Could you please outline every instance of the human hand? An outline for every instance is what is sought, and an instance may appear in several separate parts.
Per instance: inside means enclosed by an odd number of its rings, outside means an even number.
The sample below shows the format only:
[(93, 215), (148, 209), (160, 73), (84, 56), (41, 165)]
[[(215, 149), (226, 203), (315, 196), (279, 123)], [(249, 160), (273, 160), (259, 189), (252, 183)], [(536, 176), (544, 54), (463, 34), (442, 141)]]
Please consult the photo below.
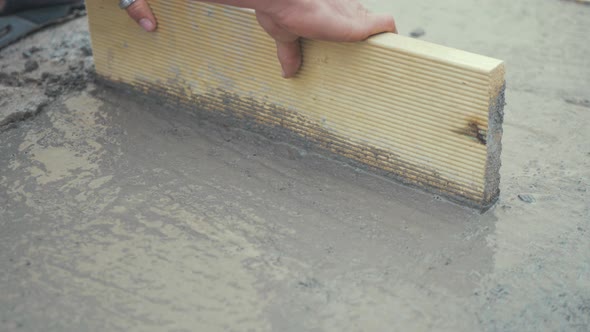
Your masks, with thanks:
[[(262, 28), (275, 40), (278, 58), (285, 78), (293, 77), (301, 66), (302, 58), (300, 43), (300, 37), (328, 41), (351, 42), (364, 40), (372, 35), (383, 32), (397, 32), (393, 17), (385, 14), (370, 14), (358, 0), (208, 0), (213, 2), (255, 9), (257, 19)], [(145, 30), (150, 32), (156, 30), (156, 20), (146, 0), (137, 0), (127, 8), (128, 14)]]
[(150, 32), (155, 31), (157, 26), (157, 22), (146, 0), (137, 0), (126, 8), (128, 15), (138, 23), (145, 31)]
[(302, 37), (311, 39), (340, 42), (352, 42), (364, 40), (372, 35), (383, 32), (397, 32), (393, 16), (384, 14), (370, 14), (358, 0), (275, 0), (269, 7), (256, 10), (256, 16), (259, 23), (270, 36), (276, 41), (277, 55), (283, 71), (283, 77), (291, 77), (295, 75), (301, 65), (302, 60), (301, 49), (299, 39)]

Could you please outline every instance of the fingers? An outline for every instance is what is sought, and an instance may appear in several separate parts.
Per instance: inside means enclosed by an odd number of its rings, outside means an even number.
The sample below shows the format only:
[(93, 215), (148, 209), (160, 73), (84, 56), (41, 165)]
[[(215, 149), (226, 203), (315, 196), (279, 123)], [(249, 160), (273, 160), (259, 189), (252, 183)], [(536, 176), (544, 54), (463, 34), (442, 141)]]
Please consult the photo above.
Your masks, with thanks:
[(301, 47), (298, 38), (294, 41), (286, 42), (276, 41), (277, 51), (277, 55), (282, 68), (282, 76), (285, 78), (289, 78), (295, 76), (301, 65), (302, 59), (301, 51)]
[(146, 31), (150, 32), (155, 30), (157, 23), (155, 18), (146, 0), (137, 0), (126, 9), (129, 16), (133, 19)]
[(397, 29), (393, 18), (391, 15), (383, 14), (366, 14), (365, 19), (359, 20), (351, 25), (350, 32), (343, 40), (351, 42), (364, 40), (373, 35), (384, 32), (388, 32), (397, 33)]
[(393, 16), (386, 14), (369, 14), (368, 19), (369, 23), (372, 27), (371, 35), (384, 32), (388, 32), (397, 33), (397, 28)]
[(279, 25), (268, 15), (257, 11), (256, 16), (258, 21), (262, 28), (275, 40), (277, 49), (277, 56), (282, 68), (282, 76), (285, 78), (293, 77), (297, 72), (301, 65), (302, 61), (302, 57), (300, 44), (298, 36), (288, 31)]
[(365, 28), (364, 39), (368, 38), (369, 36), (384, 32), (388, 32), (397, 33), (397, 30), (394, 19), (391, 15), (385, 14), (368, 14), (366, 20), (364, 30)]

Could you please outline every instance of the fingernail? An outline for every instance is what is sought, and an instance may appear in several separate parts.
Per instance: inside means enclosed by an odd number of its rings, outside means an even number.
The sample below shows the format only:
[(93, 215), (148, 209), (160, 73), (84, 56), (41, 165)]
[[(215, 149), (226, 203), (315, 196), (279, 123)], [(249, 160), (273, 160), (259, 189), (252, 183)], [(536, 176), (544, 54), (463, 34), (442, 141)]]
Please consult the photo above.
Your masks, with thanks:
[(150, 20), (146, 18), (142, 18), (139, 22), (140, 26), (145, 30), (148, 31), (148, 32), (153, 30), (154, 28), (154, 23)]
[(284, 70), (282, 68), (282, 77), (285, 78), (286, 78), (286, 75)]

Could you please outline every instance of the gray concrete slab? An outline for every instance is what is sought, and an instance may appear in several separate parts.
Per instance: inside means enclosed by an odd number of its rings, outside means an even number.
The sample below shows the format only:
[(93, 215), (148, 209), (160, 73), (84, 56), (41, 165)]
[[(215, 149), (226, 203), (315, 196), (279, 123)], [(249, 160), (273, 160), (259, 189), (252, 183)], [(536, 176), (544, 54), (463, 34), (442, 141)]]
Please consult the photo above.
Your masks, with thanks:
[[(1, 114), (15, 112), (31, 101), (25, 91), (43, 91), (48, 104), (38, 112), (0, 128), (0, 330), (47, 331), (581, 331), (590, 330), (590, 107), (584, 102), (590, 98), (590, 43), (585, 43), (590, 26), (590, 7), (564, 1), (478, 2), (450, 1), (435, 2), (399, 1), (395, 3), (369, 2), (372, 8), (393, 12), (403, 35), (422, 27), (426, 39), (507, 60), (508, 81), (501, 196), (498, 206), (482, 215), (422, 192), (405, 187), (295, 147), (234, 128), (214, 126), (195, 116), (92, 83), (92, 64), (84, 18), (46, 30), (0, 52), (0, 91), (19, 91), (0, 97)], [(30, 59), (37, 61), (40, 68), (25, 72), (24, 65)]]

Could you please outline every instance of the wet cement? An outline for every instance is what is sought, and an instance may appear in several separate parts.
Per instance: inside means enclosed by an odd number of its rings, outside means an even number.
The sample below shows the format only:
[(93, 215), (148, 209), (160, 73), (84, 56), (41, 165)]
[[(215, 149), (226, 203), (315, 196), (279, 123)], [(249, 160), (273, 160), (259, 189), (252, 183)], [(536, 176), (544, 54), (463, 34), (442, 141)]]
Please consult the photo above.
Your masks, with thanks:
[[(410, 1), (398, 3), (398, 25), (412, 31), (421, 19), (428, 39), (507, 59), (510, 86), (507, 91), (502, 164), (502, 191), (498, 205), (483, 215), (428, 194), (392, 182), (300, 148), (234, 128), (214, 125), (191, 114), (137, 99), (124, 93), (93, 84), (90, 57), (80, 49), (88, 41), (83, 19), (43, 32), (0, 53), (0, 70), (5, 73), (17, 71), (12, 80), (0, 79), (3, 88), (33, 89), (49, 100), (41, 111), (0, 131), (0, 330), (49, 331), (360, 331), (428, 330), (449, 331), (586, 331), (590, 326), (590, 144), (590, 108), (567, 100), (589, 100), (590, 66), (586, 66), (588, 47), (576, 42), (590, 22), (585, 7), (567, 1), (535, 6), (503, 1), (489, 8), (477, 37), (464, 29), (462, 16), (479, 12), (482, 6), (459, 1), (444, 4), (458, 8), (450, 17), (429, 20), (437, 10)], [(543, 45), (544, 32), (565, 19), (564, 32), (543, 54), (530, 54), (529, 43)], [(23, 51), (42, 43), (46, 49), (34, 54), (40, 68), (25, 73)], [(523, 35), (523, 39), (494, 37), (508, 22)], [(518, 195), (529, 195), (533, 200), (522, 201)], [(67, 84), (81, 78), (83, 85)], [(46, 71), (57, 77), (49, 80)]]

